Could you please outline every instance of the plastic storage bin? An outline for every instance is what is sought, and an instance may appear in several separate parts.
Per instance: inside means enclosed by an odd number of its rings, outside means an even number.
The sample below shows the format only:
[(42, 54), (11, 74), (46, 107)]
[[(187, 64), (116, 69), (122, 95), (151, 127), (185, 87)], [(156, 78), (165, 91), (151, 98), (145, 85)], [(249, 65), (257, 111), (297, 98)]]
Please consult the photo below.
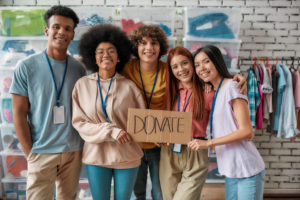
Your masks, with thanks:
[(12, 99), (9, 97), (1, 97), (0, 100), (0, 105), (1, 119), (3, 123), (13, 123), (13, 119), (11, 118), (13, 118), (12, 109)]
[(18, 38), (8, 37), (0, 37), (0, 58), (1, 56), (0, 65), (2, 67), (15, 67), (18, 61), (27, 57), (28, 56), (38, 52), (42, 51), (46, 48), (47, 44), (47, 42), (46, 37), (39, 37), (35, 38), (23, 37)]
[(0, 95), (9, 95), (9, 90), (11, 86), (13, 77), (13, 69), (0, 67)]
[(13, 124), (2, 124), (0, 125), (1, 133), (1, 138), (2, 146), (4, 151), (22, 151), (22, 148), (16, 135), (16, 133)]
[(92, 200), (92, 197), (91, 192), (89, 186), (89, 184), (87, 179), (80, 179), (79, 184), (79, 188), (77, 193), (76, 200)]
[(85, 7), (79, 6), (81, 7), (71, 7), (77, 14), (78, 16), (80, 21), (75, 30), (75, 37), (79, 39), (82, 35), (84, 33), (91, 27), (99, 23), (113, 23), (114, 15), (114, 8), (104, 7), (87, 6)]
[(46, 10), (41, 8), (33, 8), (35, 9), (23, 7), (22, 8), (12, 9), (13, 8), (8, 9), (4, 8), (0, 10), (0, 35), (3, 36), (31, 36), (44, 35), (44, 28), (46, 24), (43, 17)]
[(236, 69), (237, 67), (239, 50), (241, 41), (239, 40), (224, 40), (204, 39), (197, 39), (185, 38), (183, 39), (184, 47), (186, 48), (192, 52), (196, 51), (197, 49), (206, 45), (214, 45), (218, 47), (221, 51), (225, 61), (228, 68)]
[(26, 200), (26, 179), (13, 179), (3, 178), (2, 181), (3, 186), (4, 190), (5, 199), (8, 200)]
[(239, 9), (225, 8), (215, 8), (211, 9), (207, 8), (185, 8), (185, 36), (189, 36), (197, 38), (203, 38), (226, 39), (231, 39), (238, 38), (240, 24), (241, 18), (241, 12)]
[(175, 9), (173, 8), (160, 7), (150, 8), (139, 8), (128, 7), (124, 8), (120, 8), (120, 15), (121, 19), (120, 21), (122, 29), (126, 32), (127, 36), (128, 35), (136, 28), (143, 25), (148, 24), (155, 24), (159, 26), (164, 30), (166, 35), (168, 36), (172, 36), (173, 34), (174, 21)]
[[(23, 59), (33, 54), (44, 51), (46, 49), (47, 45), (47, 38), (45, 37), (38, 37), (34, 38), (30, 37), (11, 38), (7, 37), (0, 37), (0, 56), (1, 58), (0, 63), (0, 67), (3, 69), (14, 68), (19, 60)], [(72, 55), (73, 56), (77, 56), (78, 54), (78, 40), (72, 40), (68, 48), (68, 54)]]
[(178, 38), (174, 37), (169, 37), (167, 38), (169, 49), (168, 47), (168, 52), (160, 58), (162, 59), (160, 60), (167, 61), (168, 53), (170, 50), (171, 49), (175, 47), (180, 45), (180, 40)]
[(24, 155), (24, 153), (20, 152), (20, 153), (4, 151), (0, 152), (0, 153), (2, 157), (2, 162), (4, 174), (5, 177), (11, 179), (16, 179), (25, 178), (27, 175), (27, 161)]
[(224, 183), (225, 181), (225, 177), (219, 174), (216, 158), (217, 157), (211, 157), (210, 160), (209, 164), (207, 177), (206, 179), (206, 183)]

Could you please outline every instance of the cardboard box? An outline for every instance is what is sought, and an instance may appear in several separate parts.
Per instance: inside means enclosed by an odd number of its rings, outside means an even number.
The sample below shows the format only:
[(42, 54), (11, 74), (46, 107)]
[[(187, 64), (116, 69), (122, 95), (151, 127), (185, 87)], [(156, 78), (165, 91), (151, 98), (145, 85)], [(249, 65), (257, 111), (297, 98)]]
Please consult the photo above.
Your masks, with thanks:
[(141, 109), (137, 109), (129, 108), (128, 112), (127, 131), (133, 138), (136, 142), (145, 142), (168, 143), (186, 144), (191, 141), (192, 129), (192, 112), (183, 112), (167, 111), (159, 110)]

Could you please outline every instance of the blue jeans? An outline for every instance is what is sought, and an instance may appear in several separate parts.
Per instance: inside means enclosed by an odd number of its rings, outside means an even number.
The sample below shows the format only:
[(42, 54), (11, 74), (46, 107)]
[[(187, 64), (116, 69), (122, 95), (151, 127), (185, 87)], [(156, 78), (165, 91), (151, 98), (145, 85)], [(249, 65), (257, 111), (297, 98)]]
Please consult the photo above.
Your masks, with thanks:
[(265, 170), (263, 170), (263, 171), (256, 175), (251, 177), (245, 178), (225, 178), (225, 187), (226, 199), (229, 200), (263, 200), (264, 183), (265, 177)]
[(134, 168), (124, 169), (116, 169), (108, 168), (92, 165), (86, 165), (87, 172), (89, 184), (93, 199), (98, 200), (110, 200), (111, 188), (111, 184), (112, 176), (114, 179), (114, 200), (129, 200), (132, 193), (138, 170), (138, 167)]
[(139, 168), (137, 179), (134, 188), (134, 192), (137, 200), (145, 200), (146, 198), (146, 190), (147, 178), (148, 166), (149, 168), (152, 185), (151, 195), (153, 200), (162, 200), (162, 193), (160, 185), (159, 174), (160, 149), (161, 148), (155, 147), (157, 148), (149, 149), (142, 149), (144, 154), (144, 155), (141, 161), (141, 165)]

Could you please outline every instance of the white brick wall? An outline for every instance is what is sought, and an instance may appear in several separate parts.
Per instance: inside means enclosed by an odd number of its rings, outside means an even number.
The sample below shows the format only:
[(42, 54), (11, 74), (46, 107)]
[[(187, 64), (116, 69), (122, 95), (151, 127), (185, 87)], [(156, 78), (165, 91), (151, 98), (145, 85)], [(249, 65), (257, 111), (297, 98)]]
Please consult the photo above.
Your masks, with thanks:
[(213, 6), (211, 7), (217, 6), (221, 6), (222, 5), (222, 1), (220, 0), (215, 0), (217, 1), (213, 0), (200, 0), (200, 6)]
[(128, 5), (128, 0), (106, 0), (106, 5), (111, 6), (124, 6)]
[(151, 4), (151, 0), (129, 0), (129, 5), (132, 6), (150, 6)]
[(173, 0), (153, 0), (153, 4), (151, 5), (156, 6), (175, 6), (175, 1)]
[(63, 5), (68, 5), (66, 6), (75, 5), (82, 5), (82, 0), (60, 0), (60, 4)]
[(13, 1), (15, 6), (32, 5), (36, 5), (36, 1), (34, 0), (15, 0)]
[(104, 5), (104, 0), (83, 0), (82, 4), (85, 5), (98, 5), (96, 6), (100, 5)]
[[(70, 6), (87, 5), (100, 5), (116, 7), (129, 6), (133, 7), (148, 6), (165, 6), (167, 7), (172, 6), (181, 7), (185, 6), (196, 7), (204, 7), (212, 8), (216, 7), (237, 8), (241, 9), (242, 18), (239, 37), (242, 41), (239, 57), (240, 59), (240, 69), (244, 75), (253, 62), (252, 59), (254, 56), (263, 57), (270, 57), (270, 63), (274, 65), (274, 60), (276, 56), (280, 57), (300, 56), (300, 0), (0, 0), (0, 6), (16, 6), (37, 5), (37, 6), (61, 4)], [(269, 192), (274, 193), (299, 191), (300, 183), (293, 182), (293, 178), (300, 175), (300, 140), (298, 139), (292, 144), (289, 139), (279, 139), (264, 130), (262, 131), (257, 131), (254, 141), (266, 164), (266, 178), (265, 189)], [(176, 28), (174, 32), (178, 36), (182, 37), (184, 33), (183, 28), (183, 23), (179, 17), (175, 26)]]
[(13, 4), (13, 0), (1, 0), (0, 3), (1, 6), (12, 6)]
[(198, 0), (177, 0), (176, 2), (176, 6), (179, 6), (177, 7), (182, 6), (188, 6), (186, 7), (193, 6), (197, 6), (198, 4)]
[(59, 4), (59, 0), (37, 0), (37, 2), (36, 2), (38, 6), (49, 6), (58, 5)]

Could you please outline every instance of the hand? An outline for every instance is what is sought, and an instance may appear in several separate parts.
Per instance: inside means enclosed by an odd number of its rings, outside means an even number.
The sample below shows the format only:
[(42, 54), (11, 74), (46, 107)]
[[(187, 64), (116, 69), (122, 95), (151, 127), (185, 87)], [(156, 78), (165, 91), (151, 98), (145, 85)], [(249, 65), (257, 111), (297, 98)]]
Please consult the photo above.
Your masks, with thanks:
[(131, 136), (125, 131), (123, 130), (121, 130), (117, 138), (116, 139), (119, 144), (125, 144), (131, 142), (132, 140)]
[(193, 140), (188, 143), (188, 147), (192, 149), (193, 150), (197, 151), (201, 149), (208, 149), (209, 147), (209, 142), (212, 140), (203, 140), (195, 139)]
[(238, 88), (240, 88), (240, 93), (246, 95), (247, 95), (247, 84), (246, 80), (242, 75), (238, 74), (236, 74), (235, 76), (234, 74), (233, 81), (237, 81), (239, 83), (235, 86)]
[(154, 143), (157, 147), (168, 146), (169, 146), (170, 143)]
[(255, 135), (255, 129), (253, 129), (253, 133), (252, 133), (250, 138), (248, 138), (248, 141), (252, 141)]
[(205, 93), (208, 93), (212, 91), (212, 85), (205, 83), (204, 85), (204, 89)]

